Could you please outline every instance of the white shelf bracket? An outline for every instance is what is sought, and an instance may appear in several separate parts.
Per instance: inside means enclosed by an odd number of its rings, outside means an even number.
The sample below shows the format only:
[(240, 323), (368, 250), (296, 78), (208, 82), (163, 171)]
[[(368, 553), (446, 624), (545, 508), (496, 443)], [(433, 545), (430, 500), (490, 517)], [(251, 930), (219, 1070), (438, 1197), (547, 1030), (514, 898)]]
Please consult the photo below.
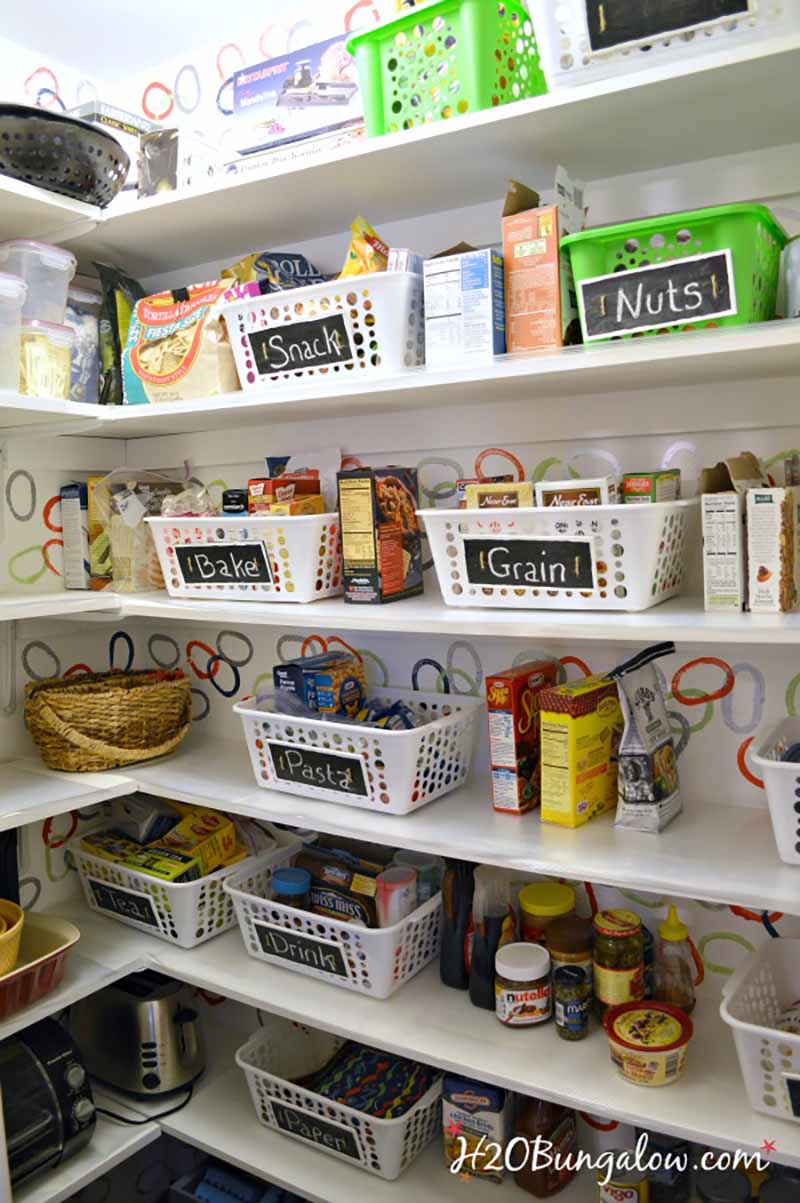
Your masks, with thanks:
[(0, 709), (5, 716), (12, 716), (17, 710), (16, 667), (15, 657), (16, 647), (16, 621), (11, 621), (0, 622)]

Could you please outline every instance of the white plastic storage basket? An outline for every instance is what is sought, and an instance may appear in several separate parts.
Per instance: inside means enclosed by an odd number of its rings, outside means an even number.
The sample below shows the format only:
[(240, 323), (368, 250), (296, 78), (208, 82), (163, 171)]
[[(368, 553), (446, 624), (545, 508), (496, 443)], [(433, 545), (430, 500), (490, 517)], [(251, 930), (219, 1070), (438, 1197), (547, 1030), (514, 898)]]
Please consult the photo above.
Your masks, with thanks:
[(792, 745), (800, 742), (800, 717), (788, 717), (770, 729), (769, 733), (757, 743), (757, 751), (751, 754), (751, 760), (756, 771), (763, 779), (768, 802), (771, 820), (780, 858), (787, 864), (800, 864), (800, 763), (785, 762), (780, 759)]
[(800, 3), (796, 0), (689, 0), (683, 4), (670, 0), (656, 0), (647, 4), (624, 0), (532, 0), (531, 8), (546, 74), (551, 86), (581, 84), (658, 65), (679, 64), (716, 51), (734, 50), (769, 37), (776, 37), (800, 26)]
[(230, 876), (225, 883), (225, 891), (232, 899), (247, 952), (253, 957), (376, 998), (387, 998), (434, 959), (439, 952), (441, 895), (437, 894), (397, 924), (386, 928), (372, 929), (306, 912), (270, 899), (273, 866), (263, 865), (256, 872)]
[(398, 700), (406, 701), (418, 715), (432, 720), (409, 730), (386, 730), (357, 723), (336, 722), (278, 714), (252, 700), (235, 704), (233, 708), (242, 718), (255, 777), (260, 787), (338, 803), (376, 812), (399, 815), (409, 813), (460, 786), (467, 778), (484, 700), (469, 696), (394, 689), (371, 691), (370, 696), (389, 705)]
[(232, 899), (223, 889), (224, 880), (235, 874), (243, 887), (267, 867), (290, 864), (302, 845), (299, 840), (285, 832), (270, 827), (270, 833), (279, 844), (276, 848), (259, 856), (246, 859), (193, 882), (169, 883), (89, 854), (80, 847), (81, 837), (76, 837), (68, 847), (78, 872), (86, 903), (91, 909), (184, 948), (194, 947), (236, 926), (236, 915)]
[(151, 528), (167, 590), (173, 597), (254, 601), (278, 601), (306, 603), (343, 593), (339, 517), (337, 513), (303, 516), (259, 516), (147, 519)]
[(346, 1042), (337, 1036), (273, 1018), (236, 1053), (236, 1062), (244, 1072), (259, 1121), (266, 1126), (385, 1179), (395, 1180), (441, 1131), (441, 1080), (437, 1081), (409, 1111), (396, 1119), (377, 1119), (294, 1084), (295, 1080), (320, 1070)]
[(800, 1036), (777, 1030), (775, 1025), (782, 1013), (800, 1000), (800, 940), (781, 938), (767, 940), (752, 953), (744, 965), (725, 983), (720, 1011), (722, 1018), (731, 1028), (750, 1103), (755, 1110), (780, 1118), (800, 1120)]
[(542, 508), (528, 507), (512, 510), (421, 510), (443, 598), (449, 606), (642, 611), (681, 592), (686, 567), (697, 528), (697, 500), (673, 502), (589, 507)]
[(253, 391), (288, 381), (363, 380), (397, 374), (424, 363), (424, 320), (422, 276), (409, 272), (379, 272), (231, 302), (224, 310), (242, 390)]

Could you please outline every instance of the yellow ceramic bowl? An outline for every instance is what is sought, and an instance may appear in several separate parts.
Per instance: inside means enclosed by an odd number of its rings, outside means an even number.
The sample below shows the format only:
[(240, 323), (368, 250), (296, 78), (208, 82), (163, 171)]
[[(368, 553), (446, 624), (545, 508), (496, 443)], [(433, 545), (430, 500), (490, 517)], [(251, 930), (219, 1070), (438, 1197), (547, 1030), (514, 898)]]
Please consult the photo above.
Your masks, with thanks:
[(19, 953), (20, 942), (24, 918), (24, 912), (20, 906), (8, 900), (0, 899), (0, 917), (3, 923), (3, 929), (0, 935), (0, 978), (15, 968)]

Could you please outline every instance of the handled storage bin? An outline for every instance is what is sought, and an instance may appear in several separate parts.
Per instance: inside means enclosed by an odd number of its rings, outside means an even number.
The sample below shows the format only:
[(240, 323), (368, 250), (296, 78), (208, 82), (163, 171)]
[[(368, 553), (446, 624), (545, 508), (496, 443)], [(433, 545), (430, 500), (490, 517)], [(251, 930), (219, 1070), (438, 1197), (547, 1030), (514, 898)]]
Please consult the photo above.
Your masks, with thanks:
[(523, 4), (515, 0), (438, 0), (351, 38), (347, 46), (358, 67), (367, 133), (370, 137), (412, 128), (547, 92), (533, 23)]
[(437, 1081), (411, 1109), (397, 1119), (378, 1119), (295, 1085), (295, 1081), (321, 1069), (346, 1042), (339, 1037), (272, 1017), (267, 1025), (236, 1052), (236, 1061), (245, 1074), (258, 1119), (263, 1125), (385, 1179), (396, 1180), (441, 1130), (441, 1080)]
[(251, 857), (192, 882), (169, 883), (89, 854), (80, 848), (81, 837), (75, 837), (68, 847), (77, 869), (86, 902), (91, 910), (108, 915), (127, 925), (161, 938), (183, 948), (195, 947), (236, 926), (236, 917), (232, 900), (223, 890), (224, 881), (235, 874), (243, 883), (252, 879), (264, 867), (290, 864), (301, 846), (300, 841), (285, 832), (270, 827), (270, 834), (277, 840), (277, 847), (256, 857)]
[(797, 808), (800, 791), (800, 764), (782, 761), (781, 758), (792, 744), (800, 742), (800, 717), (787, 717), (771, 729), (759, 743), (756, 752), (751, 752), (751, 760), (757, 774), (763, 779), (775, 838), (781, 860), (788, 864), (800, 865), (800, 813)]
[(397, 924), (387, 928), (369, 929), (347, 922), (309, 913), (270, 899), (273, 865), (264, 865), (256, 872), (233, 875), (225, 881), (225, 890), (233, 902), (247, 952), (252, 957), (376, 998), (387, 998), (437, 956), (439, 951), (441, 894), (437, 894)]
[(541, 41), (544, 67), (551, 86), (575, 85), (658, 66), (684, 63), (714, 51), (732, 51), (797, 28), (800, 10), (797, 0), (692, 0), (687, 4), (676, 4), (674, 0), (657, 0), (646, 5), (628, 0), (531, 0), (530, 6)]
[[(757, 204), (730, 204), (593, 229), (566, 236), (560, 244), (569, 250), (585, 343), (663, 333), (672, 330), (735, 326), (774, 319), (781, 255), (788, 238), (767, 207)], [(626, 288), (625, 300), (619, 298), (618, 287)]]
[(409, 730), (387, 730), (356, 723), (330, 722), (277, 714), (251, 700), (235, 704), (233, 710), (241, 716), (257, 784), (261, 787), (347, 805), (376, 812), (401, 815), (409, 813), (460, 786), (467, 779), (476, 737), (476, 725), (483, 710), (483, 699), (461, 695), (395, 689), (372, 691), (370, 695), (389, 704), (402, 699), (420, 715), (433, 720)]
[(741, 1070), (751, 1106), (757, 1111), (766, 1113), (773, 1117), (800, 1121), (800, 1036), (778, 1030), (774, 1026), (781, 1014), (800, 998), (800, 939), (766, 939), (749, 957), (745, 964), (724, 984), (720, 1014), (732, 1030)]
[(564, 609), (637, 611), (649, 608), (681, 592), (685, 569), (696, 534), (698, 501), (688, 500), (650, 504), (552, 508), (527, 507), (515, 510), (422, 510), (443, 598), (448, 605), (526, 609)]
[(263, 390), (287, 381), (340, 381), (345, 384), (399, 374), (424, 362), (424, 304), (422, 276), (406, 272), (377, 272), (257, 297), (243, 297), (225, 306), (225, 316), (241, 385), (244, 392)]
[(168, 592), (173, 597), (251, 601), (280, 601), (304, 603), (343, 594), (339, 516), (332, 513), (319, 515), (277, 516), (227, 516), (200, 518), (148, 518)]

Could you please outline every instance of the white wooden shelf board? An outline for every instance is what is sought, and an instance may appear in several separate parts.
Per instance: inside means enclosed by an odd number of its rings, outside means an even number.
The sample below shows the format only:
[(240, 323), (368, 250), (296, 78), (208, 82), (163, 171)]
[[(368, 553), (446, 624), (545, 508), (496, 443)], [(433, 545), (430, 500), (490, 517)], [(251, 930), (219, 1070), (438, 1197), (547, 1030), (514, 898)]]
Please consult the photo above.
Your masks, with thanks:
[(66, 197), (4, 175), (0, 179), (0, 240), (24, 237), (47, 241), (61, 242), (66, 235), (75, 235), (83, 229), (90, 228), (102, 220), (102, 212), (98, 207)]
[(62, 773), (49, 770), (33, 757), (0, 764), (0, 831), (35, 822), (74, 810), (93, 806), (108, 799), (130, 793), (132, 788), (130, 778), (118, 772), (92, 773)]
[(158, 1123), (150, 1123), (137, 1127), (123, 1125), (100, 1116), (90, 1143), (71, 1159), (25, 1184), (13, 1193), (13, 1203), (62, 1203), (128, 1158), (157, 1139), (162, 1134)]
[(0, 595), (0, 621), (11, 621), (31, 619), (41, 617), (68, 617), (92, 612), (113, 611), (118, 608), (117, 598), (110, 594), (87, 591), (71, 591), (63, 590), (43, 593), (23, 592)]

